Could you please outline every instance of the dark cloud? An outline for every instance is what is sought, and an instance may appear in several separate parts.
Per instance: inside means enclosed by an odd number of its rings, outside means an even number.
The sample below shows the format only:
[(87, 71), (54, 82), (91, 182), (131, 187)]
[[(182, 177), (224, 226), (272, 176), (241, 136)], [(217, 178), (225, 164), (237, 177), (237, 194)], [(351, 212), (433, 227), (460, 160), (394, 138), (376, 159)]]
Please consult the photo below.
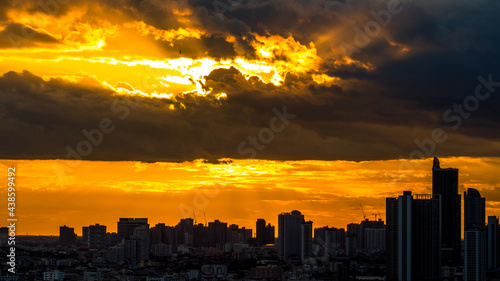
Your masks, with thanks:
[[(173, 99), (133, 98), (130, 103), (88, 79), (79, 83), (71, 83), (58, 79), (46, 81), (28, 72), (19, 73), (11, 72), (4, 74), (0, 79), (1, 118), (0, 123), (1, 132), (4, 137), (0, 144), (2, 153), (1, 158), (66, 158), (66, 145), (77, 151), (80, 141), (87, 139), (81, 130), (91, 131), (99, 128), (103, 118), (109, 118), (115, 128), (113, 132), (103, 135), (102, 143), (93, 147), (90, 155), (82, 155), (82, 159), (162, 161), (178, 161), (205, 158), (211, 161), (222, 157), (241, 158), (250, 157), (249, 153), (239, 154), (238, 146), (250, 136), (258, 136), (260, 131), (270, 127), (270, 122), (275, 115), (273, 108), (282, 114), (286, 105), (286, 113), (295, 115), (281, 131), (273, 134), (272, 140), (268, 143), (258, 142), (266, 147), (256, 153), (256, 157), (268, 159), (347, 159), (351, 160), (390, 159), (407, 153), (415, 149), (414, 140), (428, 138), (433, 128), (428, 114), (419, 112), (418, 105), (390, 98), (380, 99), (380, 93), (371, 93), (365, 89), (343, 89), (335, 86), (329, 87), (302, 82), (297, 78), (294, 88), (280, 87), (264, 83), (257, 79), (246, 79), (236, 68), (214, 70), (206, 79), (206, 87), (214, 88), (212, 94), (202, 98), (194, 94), (179, 95)], [(499, 156), (489, 142), (498, 132), (486, 139), (468, 137), (448, 130), (450, 140), (437, 150), (442, 154), (453, 155), (456, 150), (462, 155), (479, 156)], [(227, 99), (217, 99), (219, 93), (227, 93)], [(175, 105), (175, 110), (168, 109), (170, 105)], [(274, 125), (279, 127), (283, 124), (279, 121)]]
[(41, 46), (53, 44), (61, 44), (58, 40), (49, 35), (45, 33), (39, 32), (27, 26), (22, 25), (17, 23), (10, 23), (6, 25), (4, 30), (0, 31), (0, 48), (21, 48)]
[[(269, 128), (275, 109), (281, 112), (286, 105), (288, 113), (297, 115), (260, 150), (256, 149), (256, 157), (270, 159), (343, 159), (354, 160), (389, 159), (405, 157), (418, 148), (414, 141), (430, 138), (433, 128), (442, 128), (448, 136), (446, 144), (437, 145), (434, 153), (446, 156), (500, 156), (498, 128), (500, 121), (498, 88), (466, 118), (462, 117), (459, 129), (451, 129), (456, 122), (442, 119), (444, 113), (474, 94), (480, 76), (487, 78), (490, 73), (495, 81), (500, 81), (500, 32), (499, 3), (492, 1), (434, 1), (404, 2), (400, 13), (392, 15), (389, 23), (363, 47), (349, 56), (355, 61), (347, 64), (339, 50), (342, 42), (354, 45), (355, 26), (363, 30), (367, 23), (374, 20), (371, 11), (377, 12), (387, 8), (387, 1), (330, 1), (326, 0), (300, 1), (271, 0), (243, 1), (224, 12), (222, 22), (212, 0), (193, 1), (110, 0), (99, 3), (136, 21), (143, 21), (159, 29), (196, 28), (206, 31), (200, 39), (188, 38), (173, 42), (156, 41), (168, 57), (186, 56), (196, 58), (205, 56), (219, 59), (240, 56), (255, 58), (255, 51), (252, 45), (256, 36), (280, 35), (285, 38), (291, 36), (302, 44), (314, 43), (322, 60), (320, 69), (301, 74), (288, 74), (282, 86), (268, 85), (256, 77), (245, 78), (236, 68), (214, 70), (207, 76), (203, 87), (212, 92), (206, 98), (193, 94), (177, 95), (175, 99), (135, 98), (136, 107), (126, 107), (129, 113), (123, 121), (119, 117), (126, 112), (110, 109), (118, 96), (108, 89), (93, 83), (72, 83), (56, 79), (46, 81), (28, 72), (4, 74), (0, 79), (0, 129), (4, 137), (0, 143), (3, 158), (66, 158), (66, 145), (75, 148), (84, 137), (81, 131), (96, 129), (103, 118), (109, 118), (117, 128), (112, 133), (104, 135), (103, 141), (86, 159), (162, 161), (177, 161), (206, 158), (210, 161), (223, 157), (244, 158), (251, 154), (238, 152), (239, 145)], [(323, 73), (340, 79), (337, 85), (326, 86), (315, 83), (311, 74)], [(38, 34), (30, 44), (54, 44), (58, 41), (46, 34)], [(19, 31), (23, 26), (11, 22), (2, 32)], [(0, 46), (7, 46), (8, 40), (2, 35)], [(0, 16), (8, 9), (0, 4)], [(227, 99), (219, 98), (220, 93), (227, 93)], [(117, 106), (127, 106), (122, 99)], [(226, 41), (230, 35), (234, 40)]]

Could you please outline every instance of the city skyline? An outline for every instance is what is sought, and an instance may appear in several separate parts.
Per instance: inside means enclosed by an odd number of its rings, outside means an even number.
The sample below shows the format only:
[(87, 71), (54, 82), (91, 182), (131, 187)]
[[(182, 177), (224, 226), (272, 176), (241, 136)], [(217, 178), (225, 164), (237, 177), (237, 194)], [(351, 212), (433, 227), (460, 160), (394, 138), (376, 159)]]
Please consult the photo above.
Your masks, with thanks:
[[(345, 227), (349, 223), (364, 219), (359, 204), (363, 204), (370, 219), (379, 211), (385, 216), (385, 198), (411, 189), (416, 193), (431, 193), (432, 158), (422, 160), (408, 161), (354, 162), (271, 162), (267, 163), (235, 160), (233, 164), (185, 163), (176, 164), (154, 163), (116, 162), (114, 170), (101, 170), (108, 165), (104, 162), (82, 162), (79, 170), (62, 177), (60, 183), (69, 186), (61, 190), (54, 189), (52, 182), (59, 182), (50, 162), (20, 164), (22, 170), (38, 177), (19, 178), (18, 182), (24, 186), (29, 193), (24, 193), (24, 210), (37, 210), (24, 218), (25, 224), (19, 224), (20, 234), (55, 235), (57, 227), (78, 220), (80, 225), (89, 225), (97, 222), (115, 227), (113, 222), (115, 217), (149, 217), (152, 222), (176, 223), (179, 218), (192, 217), (194, 208), (198, 222), (204, 222), (204, 213), (208, 220), (220, 219), (248, 227), (253, 227), (254, 214), (277, 226), (277, 218), (267, 216), (269, 212), (278, 213), (298, 209), (308, 213), (311, 220), (322, 225)], [(500, 215), (495, 186), (495, 170), (500, 168), (500, 160), (465, 158), (439, 158), (445, 166), (462, 167), (459, 186), (461, 194), (468, 188), (476, 188), (487, 198), (486, 213), (493, 215)], [(287, 198), (280, 197), (278, 193), (261, 188), (263, 179), (269, 184), (287, 190)], [(207, 198), (198, 198), (199, 207), (193, 204), (197, 188), (202, 192), (207, 191)], [(179, 167), (193, 169), (193, 174), (168, 174), (168, 171), (178, 171)], [(208, 182), (228, 175), (226, 182), (222, 181), (218, 187)], [(139, 205), (140, 211), (122, 209), (123, 204)], [(176, 204), (166, 204), (168, 197), (157, 197), (158, 194), (175, 198)], [(183, 181), (188, 187), (184, 193), (179, 193)], [(115, 178), (124, 175), (121, 170), (128, 171), (126, 180)], [(88, 181), (87, 172), (93, 172), (95, 179)], [(308, 194), (312, 186), (317, 192), (316, 196)], [(267, 169), (271, 167), (280, 167), (271, 174)], [(116, 185), (111, 191), (106, 191), (110, 184)], [(248, 168), (256, 172), (245, 175)], [(91, 210), (87, 209), (94, 203), (98, 204)], [(144, 177), (150, 178), (149, 182), (142, 181)], [(104, 185), (99, 179), (108, 179)], [(348, 186), (347, 190), (337, 186)], [(94, 221), (96, 217), (101, 217), (100, 221)], [(115, 200), (105, 199), (117, 196)], [(234, 211), (227, 213), (229, 207)], [(340, 208), (343, 212), (334, 212)], [(353, 174), (362, 176), (354, 178)]]

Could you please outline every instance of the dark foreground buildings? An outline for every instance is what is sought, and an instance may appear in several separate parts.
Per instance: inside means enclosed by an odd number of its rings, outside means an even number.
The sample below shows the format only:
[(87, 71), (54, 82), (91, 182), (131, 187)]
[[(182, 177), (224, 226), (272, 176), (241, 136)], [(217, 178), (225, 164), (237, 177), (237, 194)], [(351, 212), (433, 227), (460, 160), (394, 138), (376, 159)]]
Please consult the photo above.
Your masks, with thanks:
[(386, 239), (387, 255), (386, 259), (387, 269), (387, 280), (439, 280), (441, 268), (441, 199), (440, 195), (424, 194), (412, 195), (411, 191), (406, 191), (397, 198), (386, 198), (387, 230)]
[(442, 207), (442, 246), (442, 261), (443, 265), (458, 267), (460, 266), (461, 256), (461, 196), (458, 192), (458, 169), (452, 168), (441, 168), (438, 158), (434, 157), (432, 172), (432, 193), (441, 195)]

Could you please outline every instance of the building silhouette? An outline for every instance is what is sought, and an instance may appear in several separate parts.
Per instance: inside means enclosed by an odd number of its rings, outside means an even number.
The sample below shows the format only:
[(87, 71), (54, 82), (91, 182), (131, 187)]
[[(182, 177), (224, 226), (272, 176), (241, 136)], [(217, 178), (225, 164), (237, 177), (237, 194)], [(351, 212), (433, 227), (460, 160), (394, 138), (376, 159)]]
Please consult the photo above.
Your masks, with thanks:
[(134, 232), (135, 228), (146, 225), (149, 229), (148, 219), (146, 218), (119, 218), (119, 220), (117, 224), (118, 236), (118, 240), (120, 241), (123, 239), (129, 238)]
[(142, 225), (142, 226), (135, 228), (132, 237), (131, 235), (131, 239), (136, 241), (136, 250), (137, 252), (136, 257), (138, 261), (145, 261), (149, 260), (150, 244), (150, 238), (149, 227), (146, 225)]
[(474, 229), (478, 227), (482, 229), (485, 225), (485, 198), (482, 198), (478, 190), (472, 188), (468, 188), (466, 192), (464, 192), (464, 230), (469, 230)]
[(302, 222), (300, 226), (301, 231), (300, 236), (300, 244), (301, 248), (300, 255), (301, 260), (312, 257), (313, 255), (313, 223), (312, 221), (308, 221), (306, 222)]
[(456, 267), (460, 266), (461, 256), (461, 196), (458, 192), (458, 169), (452, 168), (441, 168), (438, 158), (434, 157), (432, 172), (432, 193), (441, 195), (442, 209), (442, 246), (442, 259), (443, 265), (456, 266)]
[(275, 227), (270, 224), (266, 225), (266, 221), (263, 219), (257, 219), (256, 224), (256, 238), (259, 245), (274, 244), (275, 242), (274, 234), (275, 230)]
[(482, 198), (478, 190), (470, 188), (464, 193), (464, 244), (465, 248), (464, 257), (464, 280), (486, 280), (487, 256), (487, 251), (486, 247), (487, 241), (485, 223), (485, 198)]
[(441, 199), (440, 195), (432, 194), (412, 195), (411, 191), (404, 191), (404, 193), (397, 198), (386, 198), (387, 227), (386, 234), (386, 248), (387, 280), (439, 280), (441, 272)]
[(304, 215), (302, 215), (300, 211), (295, 210), (290, 213), (282, 213), (278, 215), (278, 254), (280, 259), (284, 259), (295, 258), (299, 259), (302, 255), (301, 254), (301, 247), (302, 243), (301, 234), (301, 225), (304, 221)]
[(320, 256), (324, 256), (333, 257), (337, 256), (339, 252), (345, 252), (346, 246), (346, 234), (344, 228), (338, 228), (325, 226), (323, 227), (314, 229), (314, 237), (315, 251), (316, 255)]
[(465, 250), (464, 281), (485, 281), (486, 279), (487, 256), (486, 249), (486, 231), (479, 229), (471, 229), (465, 231), (464, 244), (465, 242)]
[(227, 223), (219, 221), (220, 220), (216, 220), (213, 222), (209, 222), (208, 230), (209, 238), (209, 246), (214, 247), (224, 247), (224, 246), (227, 241)]
[(189, 246), (193, 245), (193, 240), (194, 222), (192, 218), (183, 218), (185, 219), (181, 219), (179, 223), (175, 226), (175, 242), (173, 242), (177, 245), (184, 245)]
[(102, 249), (106, 248), (106, 226), (97, 224), (93, 225), (88, 226), (88, 247), (94, 249)]
[(500, 268), (500, 233), (499, 218), (495, 216), (488, 216), (487, 235), (487, 270), (494, 270)]
[(66, 225), (60, 227), (59, 241), (62, 243), (68, 244), (72, 244), (76, 243), (76, 238), (77, 236), (74, 231), (74, 228), (67, 227)]

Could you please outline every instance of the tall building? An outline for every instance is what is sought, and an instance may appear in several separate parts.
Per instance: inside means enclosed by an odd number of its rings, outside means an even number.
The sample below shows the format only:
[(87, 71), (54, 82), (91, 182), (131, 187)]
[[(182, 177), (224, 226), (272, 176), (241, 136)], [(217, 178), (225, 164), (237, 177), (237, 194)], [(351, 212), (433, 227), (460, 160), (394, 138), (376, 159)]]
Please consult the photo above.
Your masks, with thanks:
[(440, 247), (441, 243), (441, 200), (440, 195), (432, 195), (428, 194), (418, 195), (412, 195), (410, 191), (405, 191), (402, 195), (397, 198), (386, 198), (387, 227), (386, 232), (386, 244), (387, 280), (439, 280), (441, 271), (441, 251)]
[(361, 241), (362, 237), (361, 232), (361, 225), (356, 223), (352, 223), (347, 225), (346, 240), (346, 255), (352, 258), (356, 256), (358, 252), (359, 249), (361, 249), (362, 242)]
[(314, 231), (314, 242), (316, 249), (315, 254), (319, 256), (328, 256), (333, 257), (337, 256), (338, 252), (340, 251), (344, 252), (346, 248), (346, 234), (344, 228), (338, 228), (325, 226), (321, 228), (316, 228)]
[(259, 245), (263, 245), (267, 244), (266, 241), (266, 221), (263, 219), (257, 219), (256, 224), (256, 238)]
[(88, 244), (88, 226), (83, 226), (82, 229), (82, 243), (89, 245)]
[(485, 280), (486, 276), (487, 260), (487, 251), (486, 247), (487, 241), (485, 225), (485, 200), (476, 189), (469, 188), (464, 194), (464, 244), (465, 248), (464, 259), (464, 280)]
[(88, 226), (88, 246), (89, 248), (98, 249), (104, 249), (106, 246), (106, 226), (97, 224), (93, 225)]
[(500, 268), (500, 249), (499, 218), (495, 216), (488, 216), (487, 235), (487, 268), (490, 270), (494, 270)]
[(59, 240), (61, 243), (72, 244), (76, 243), (76, 235), (74, 231), (74, 228), (67, 227), (66, 225), (60, 227), (60, 231)]
[(208, 230), (209, 238), (209, 246), (214, 247), (218, 247), (224, 245), (227, 241), (227, 223), (219, 221), (220, 220), (216, 220), (213, 222), (209, 222)]
[[(387, 280), (398, 280), (398, 268), (399, 270), (398, 261), (398, 239), (399, 235), (398, 220), (399, 216), (398, 203), (398, 198), (386, 198), (386, 221), (387, 225), (386, 230), (386, 274)], [(347, 242), (348, 247), (350, 245), (349, 236), (350, 232), (348, 227)], [(350, 257), (349, 249), (347, 249), (347, 253)], [(354, 233), (350, 234), (354, 236)]]
[(131, 239), (136, 240), (136, 248), (137, 252), (136, 256), (138, 261), (149, 261), (150, 244), (149, 227), (145, 225), (142, 225), (142, 226), (135, 228), (132, 237), (131, 235)]
[(171, 232), (172, 227), (168, 226), (167, 226), (163, 223), (159, 223), (150, 229), (151, 239), (150, 241), (151, 245), (164, 244), (168, 244), (172, 245), (173, 239), (172, 234), (172, 230)]
[(468, 188), (468, 189), (464, 194), (464, 230), (476, 229), (477, 227), (482, 228), (485, 226), (485, 198), (482, 198), (478, 190), (472, 188)]
[(432, 183), (432, 193), (441, 195), (442, 209), (442, 248), (442, 259), (443, 265), (459, 266), (461, 259), (461, 196), (458, 192), (458, 169), (452, 168), (441, 168), (438, 158), (434, 157), (432, 172), (433, 172)]
[(479, 229), (465, 230), (465, 254), (464, 277), (464, 281), (486, 281), (486, 268), (487, 260), (486, 247), (486, 231)]
[(304, 215), (302, 215), (300, 211), (295, 210), (290, 213), (282, 213), (278, 215), (278, 252), (280, 259), (287, 259), (293, 257), (299, 259), (301, 256), (301, 225), (304, 221)]
[(146, 225), (149, 229), (148, 219), (146, 218), (120, 218), (117, 224), (118, 234), (118, 240), (120, 241), (123, 239), (128, 239), (133, 233), (135, 229), (135, 228)]
[(192, 218), (183, 218), (185, 219), (181, 219), (179, 223), (175, 226), (175, 245), (193, 245), (193, 232), (194, 222)]
[(313, 255), (313, 226), (312, 228), (313, 223), (312, 221), (309, 221), (301, 223), (300, 228), (301, 233), (300, 234), (300, 242), (301, 250), (300, 254), (301, 260), (312, 257)]
[(265, 229), (265, 243), (268, 244), (275, 244), (275, 226), (273, 226), (269, 223), (268, 223)]

